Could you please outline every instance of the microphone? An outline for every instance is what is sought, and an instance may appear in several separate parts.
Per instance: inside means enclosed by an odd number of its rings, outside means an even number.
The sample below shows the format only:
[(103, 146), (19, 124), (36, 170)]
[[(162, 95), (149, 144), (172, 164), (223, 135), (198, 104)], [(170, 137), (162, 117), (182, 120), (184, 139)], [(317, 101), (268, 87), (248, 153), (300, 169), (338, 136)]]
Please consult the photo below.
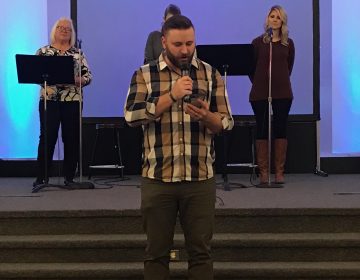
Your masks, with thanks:
[(266, 31), (266, 32), (268, 35), (268, 36), (272, 38), (273, 34), (273, 30), (270, 26)]
[[(184, 63), (180, 65), (181, 75), (182, 77), (186, 76), (190, 76), (190, 64), (188, 63)], [(189, 103), (191, 103), (191, 99), (190, 95), (187, 95), (183, 97), (184, 102)]]
[(180, 65), (181, 74), (182, 78), (184, 76), (190, 76), (190, 64), (186, 63)]

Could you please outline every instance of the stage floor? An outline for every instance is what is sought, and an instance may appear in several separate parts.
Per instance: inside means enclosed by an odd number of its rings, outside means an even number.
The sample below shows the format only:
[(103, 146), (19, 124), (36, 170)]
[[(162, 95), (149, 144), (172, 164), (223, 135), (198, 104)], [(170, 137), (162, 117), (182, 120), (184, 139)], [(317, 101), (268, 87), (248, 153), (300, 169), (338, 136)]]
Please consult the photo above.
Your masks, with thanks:
[[(360, 174), (342, 175), (329, 175), (329, 177), (320, 177), (313, 174), (287, 174), (285, 188), (273, 189), (256, 188), (250, 185), (250, 174), (229, 174), (229, 181), (245, 184), (249, 188), (234, 188), (230, 191), (224, 191), (220, 183), (217, 192), (216, 208), (254, 209), (281, 208), (337, 209), (360, 208)], [(67, 190), (55, 188), (47, 188), (35, 194), (31, 193), (33, 178), (0, 178), (0, 212), (17, 211), (99, 210), (112, 210), (139, 209), (140, 201), (139, 176), (129, 176), (129, 180), (121, 181), (111, 177), (94, 178), (96, 188), (88, 190)], [(62, 179), (55, 177), (50, 182), (56, 184), (63, 184)], [(222, 176), (217, 176), (217, 182), (222, 183)]]

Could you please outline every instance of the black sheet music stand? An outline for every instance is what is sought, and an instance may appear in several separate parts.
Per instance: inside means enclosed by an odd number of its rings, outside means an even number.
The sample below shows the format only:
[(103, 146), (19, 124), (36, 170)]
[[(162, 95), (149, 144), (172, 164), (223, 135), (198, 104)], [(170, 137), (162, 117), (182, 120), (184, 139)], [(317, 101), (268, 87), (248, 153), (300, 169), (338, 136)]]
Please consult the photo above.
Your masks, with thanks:
[[(30, 55), (16, 54), (16, 60), (18, 79), (18, 83), (37, 84), (43, 84), (45, 92), (47, 94), (47, 86), (57, 84), (75, 84), (74, 77), (74, 62), (72, 56), (46, 56)], [(44, 184), (40, 184), (33, 187), (32, 192), (35, 193), (46, 187), (55, 187), (69, 189), (67, 186), (49, 184), (48, 167), (47, 131), (47, 99), (44, 97), (44, 161), (45, 165), (44, 172)]]
[[(254, 52), (252, 44), (227, 44), (225, 45), (199, 45), (196, 47), (197, 51), (197, 56), (202, 60), (208, 63), (219, 71), (224, 78), (225, 89), (227, 87), (227, 75), (233, 76), (248, 75), (252, 74), (255, 68), (254, 57)], [(230, 185), (234, 185), (241, 188), (245, 188), (248, 187), (240, 183), (229, 183), (227, 173), (227, 166), (244, 165), (242, 164), (227, 164), (228, 142), (226, 131), (223, 138), (224, 142), (223, 151), (224, 149), (223, 172), (222, 176), (224, 181), (222, 184), (225, 191), (231, 191)], [(252, 167), (255, 167), (253, 158)]]

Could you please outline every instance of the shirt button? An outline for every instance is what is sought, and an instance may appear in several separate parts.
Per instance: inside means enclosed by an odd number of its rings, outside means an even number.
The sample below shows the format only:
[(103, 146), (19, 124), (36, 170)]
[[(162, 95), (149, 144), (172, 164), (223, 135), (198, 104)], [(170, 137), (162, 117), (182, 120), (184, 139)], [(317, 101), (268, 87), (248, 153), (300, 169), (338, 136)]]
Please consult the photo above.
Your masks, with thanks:
[(180, 138), (180, 142), (184, 141), (182, 140), (184, 139)]
[(182, 122), (180, 120), (179, 124), (182, 125)]

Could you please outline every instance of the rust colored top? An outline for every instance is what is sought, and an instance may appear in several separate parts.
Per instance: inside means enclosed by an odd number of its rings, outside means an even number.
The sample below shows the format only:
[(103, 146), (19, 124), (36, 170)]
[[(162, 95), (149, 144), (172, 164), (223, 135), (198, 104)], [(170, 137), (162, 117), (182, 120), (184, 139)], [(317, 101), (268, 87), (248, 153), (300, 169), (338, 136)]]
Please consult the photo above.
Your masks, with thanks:
[[(294, 63), (295, 55), (295, 49), (293, 41), (289, 37), (287, 46), (283, 45), (280, 41), (272, 43), (272, 84), (271, 91), (273, 99), (293, 99), (293, 96), (290, 78)], [(267, 100), (269, 92), (269, 61), (270, 43), (263, 43), (263, 36), (259, 36), (252, 41), (254, 47), (254, 51), (256, 66), (254, 73), (250, 75), (250, 79), (252, 82), (252, 86), (249, 100), (252, 101)]]

